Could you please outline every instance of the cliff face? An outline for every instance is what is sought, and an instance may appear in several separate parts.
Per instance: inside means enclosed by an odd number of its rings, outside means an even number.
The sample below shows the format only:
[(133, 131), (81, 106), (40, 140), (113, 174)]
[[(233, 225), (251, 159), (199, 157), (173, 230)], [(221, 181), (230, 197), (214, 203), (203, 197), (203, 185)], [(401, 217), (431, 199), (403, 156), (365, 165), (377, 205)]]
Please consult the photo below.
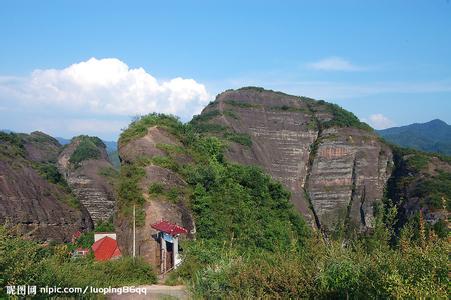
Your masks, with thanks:
[(218, 96), (215, 101), (205, 108), (200, 116), (193, 120), (193, 124), (201, 130), (214, 135), (221, 135), (231, 141), (227, 155), (230, 160), (239, 163), (259, 165), (276, 179), (281, 181), (292, 193), (292, 202), (311, 223), (325, 229), (347, 222), (363, 230), (372, 226), (373, 212), (373, 204), (382, 199), (385, 185), (391, 173), (392, 155), (390, 148), (380, 141), (376, 135), (352, 115), (324, 102), (256, 88), (242, 88), (244, 89), (226, 91)]
[[(46, 241), (44, 240), (69, 241), (73, 233), (79, 230), (84, 231), (92, 228), (92, 222), (84, 206), (79, 205), (63, 182), (58, 180), (58, 174), (55, 168), (46, 164), (39, 164), (38, 161), (52, 161), (60, 146), (49, 136), (40, 133), (29, 135), (0, 135), (0, 223), (14, 227), (18, 232), (36, 240)], [(49, 152), (44, 151), (50, 142)]]
[(81, 136), (72, 139), (71, 143), (67, 145), (58, 157), (58, 168), (64, 176), (77, 198), (86, 208), (94, 222), (108, 219), (113, 215), (115, 207), (115, 198), (114, 191), (110, 176), (115, 171), (112, 165), (109, 161), (105, 146), (99, 139), (85, 136)]
[(375, 203), (382, 200), (385, 186), (392, 170), (392, 154), (390, 149), (373, 135), (365, 131), (353, 128), (331, 128), (323, 131), (316, 142), (317, 148), (315, 152), (311, 152), (312, 166), (308, 175), (307, 191), (312, 203), (314, 213), (318, 218), (320, 225), (330, 228), (342, 225), (344, 221), (362, 231), (373, 226), (373, 208)]

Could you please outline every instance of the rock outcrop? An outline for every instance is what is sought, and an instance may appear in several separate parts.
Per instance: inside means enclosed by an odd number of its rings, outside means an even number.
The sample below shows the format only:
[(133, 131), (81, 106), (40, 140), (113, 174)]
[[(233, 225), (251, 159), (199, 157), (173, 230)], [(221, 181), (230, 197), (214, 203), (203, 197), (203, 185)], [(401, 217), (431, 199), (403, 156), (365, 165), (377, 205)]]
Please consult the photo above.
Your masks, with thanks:
[(37, 131), (28, 134), (18, 134), (22, 140), (24, 147), (26, 151), (27, 159), (37, 162), (48, 163), (55, 163), (60, 152), (62, 147), (56, 139), (44, 133)]
[[(90, 217), (85, 208), (79, 204), (62, 181), (58, 181), (58, 174), (55, 167), (51, 165), (36, 163), (43, 161), (47, 162), (55, 159), (57, 151), (61, 146), (50, 137), (42, 133), (35, 133), (28, 135), (0, 134), (0, 223), (12, 227), (19, 233), (36, 240), (45, 241), (54, 240), (60, 242), (69, 241), (75, 232), (92, 229), (93, 225)], [(50, 146), (47, 153), (46, 146)]]
[[(164, 219), (187, 228), (190, 232), (194, 232), (194, 221), (190, 211), (186, 206), (187, 199), (180, 199), (171, 202), (162, 195), (151, 195), (148, 188), (153, 184), (161, 185), (163, 189), (168, 190), (172, 188), (182, 188), (187, 185), (182, 178), (176, 173), (168, 169), (150, 163), (143, 168), (144, 174), (140, 179), (139, 184), (139, 188), (145, 200), (143, 208), (144, 218), (144, 223), (137, 227), (136, 234), (136, 248), (137, 254), (156, 267), (160, 259), (159, 243), (156, 238), (157, 232), (150, 225)], [(133, 164), (142, 159), (152, 160), (152, 158), (166, 156), (166, 152), (158, 145), (182, 146), (179, 140), (165, 129), (157, 126), (154, 126), (149, 128), (146, 134), (142, 137), (120, 145), (119, 148), (119, 154), (123, 165)], [(116, 222), (117, 227), (118, 241), (121, 251), (125, 253), (131, 254), (133, 245), (132, 234), (133, 219), (131, 214), (126, 214), (119, 212)], [(180, 159), (187, 160), (188, 158), (181, 156)]]
[[(366, 126), (351, 114), (325, 102), (256, 88), (245, 88), (237, 90), (229, 90), (217, 96), (216, 100), (208, 105), (194, 122), (202, 130), (214, 135), (220, 134), (231, 141), (227, 155), (229, 159), (238, 163), (260, 165), (274, 178), (281, 181), (292, 193), (292, 202), (311, 223), (325, 229), (345, 223), (351, 223), (362, 231), (372, 226), (373, 212), (373, 205), (382, 199), (385, 185), (391, 173), (392, 155), (390, 148), (386, 145)], [(252, 143), (245, 143), (235, 138), (237, 133), (239, 137), (247, 136)], [(221, 127), (212, 127), (218, 123)]]
[(101, 140), (97, 138), (84, 136), (80, 136), (73, 139), (70, 144), (66, 145), (58, 157), (58, 168), (65, 178), (78, 199), (88, 211), (93, 221), (96, 222), (109, 219), (114, 214), (115, 206), (115, 199), (114, 190), (110, 176), (116, 172), (109, 161), (105, 146)]

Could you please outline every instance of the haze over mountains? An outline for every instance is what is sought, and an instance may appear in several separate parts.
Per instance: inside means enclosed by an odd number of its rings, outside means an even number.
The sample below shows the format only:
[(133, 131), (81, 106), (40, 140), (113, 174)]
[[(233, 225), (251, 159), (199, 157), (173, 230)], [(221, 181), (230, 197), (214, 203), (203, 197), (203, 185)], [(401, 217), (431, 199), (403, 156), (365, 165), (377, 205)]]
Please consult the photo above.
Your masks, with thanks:
[(426, 123), (417, 123), (405, 126), (395, 127), (377, 131), (380, 136), (390, 142), (401, 146), (415, 149), (428, 152), (433, 152), (447, 155), (451, 155), (451, 125), (439, 119), (436, 119)]

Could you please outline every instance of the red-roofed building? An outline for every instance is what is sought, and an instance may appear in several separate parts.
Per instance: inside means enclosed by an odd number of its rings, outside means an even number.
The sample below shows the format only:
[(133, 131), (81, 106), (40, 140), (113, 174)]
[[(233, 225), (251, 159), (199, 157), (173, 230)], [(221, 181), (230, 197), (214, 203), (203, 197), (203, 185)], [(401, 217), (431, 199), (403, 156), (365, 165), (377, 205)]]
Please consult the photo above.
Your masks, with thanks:
[(171, 235), (174, 236), (181, 234), (186, 234), (188, 233), (187, 229), (184, 228), (176, 224), (170, 223), (170, 222), (166, 220), (162, 220), (158, 222), (151, 225), (151, 227), (157, 230)]
[(174, 268), (175, 269), (182, 262), (179, 255), (178, 242), (178, 238), (180, 234), (187, 234), (188, 230), (176, 224), (171, 223), (166, 220), (162, 220), (151, 225), (151, 227), (158, 231), (158, 235), (160, 244), (160, 270), (162, 274), (167, 272)]
[(114, 239), (110, 237), (106, 236), (99, 240), (94, 243), (91, 247), (94, 253), (95, 259), (98, 261), (104, 261), (118, 258), (122, 255), (118, 247), (117, 241)]

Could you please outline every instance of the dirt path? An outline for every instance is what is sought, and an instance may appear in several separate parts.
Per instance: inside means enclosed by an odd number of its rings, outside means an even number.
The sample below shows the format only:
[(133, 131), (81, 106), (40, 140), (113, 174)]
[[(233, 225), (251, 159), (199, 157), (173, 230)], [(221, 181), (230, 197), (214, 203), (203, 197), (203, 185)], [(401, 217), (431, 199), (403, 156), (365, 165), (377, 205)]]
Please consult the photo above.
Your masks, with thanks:
[(146, 286), (140, 286), (135, 288), (145, 288), (147, 292), (140, 295), (136, 293), (134, 294), (110, 295), (106, 298), (113, 300), (128, 300), (153, 299), (180, 299), (182, 300), (189, 299), (189, 295), (187, 291), (185, 286), (177, 286), (155, 285), (150, 285)]

